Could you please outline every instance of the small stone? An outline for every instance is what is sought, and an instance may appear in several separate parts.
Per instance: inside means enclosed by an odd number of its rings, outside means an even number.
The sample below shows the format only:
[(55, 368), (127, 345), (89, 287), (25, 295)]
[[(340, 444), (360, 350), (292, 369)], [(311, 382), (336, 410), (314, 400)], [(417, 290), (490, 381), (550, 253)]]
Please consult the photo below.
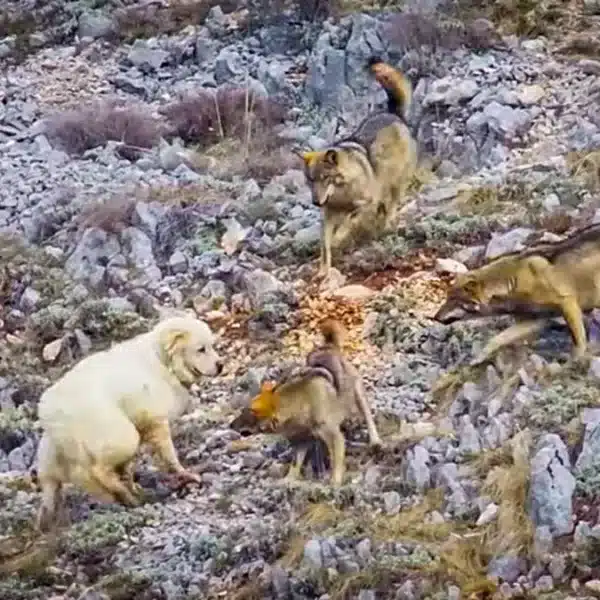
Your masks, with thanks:
[(436, 261), (435, 268), (438, 273), (452, 273), (454, 274), (467, 272), (467, 267), (462, 263), (452, 259), (446, 258), (437, 258)]
[(587, 581), (584, 585), (585, 589), (597, 596), (600, 596), (600, 580), (595, 579)]
[(480, 515), (476, 523), (477, 526), (482, 526), (487, 524), (494, 520), (497, 516), (499, 508), (497, 504), (491, 502)]
[(401, 504), (401, 497), (399, 493), (395, 491), (390, 491), (383, 494), (383, 498), (385, 510), (388, 515), (394, 515), (399, 513)]

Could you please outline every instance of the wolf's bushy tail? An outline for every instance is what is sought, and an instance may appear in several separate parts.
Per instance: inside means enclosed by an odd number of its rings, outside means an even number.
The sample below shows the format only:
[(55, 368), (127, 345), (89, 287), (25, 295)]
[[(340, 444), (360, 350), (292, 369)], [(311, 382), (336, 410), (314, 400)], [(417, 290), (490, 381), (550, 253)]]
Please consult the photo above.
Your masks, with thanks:
[(324, 338), (326, 344), (330, 344), (334, 346), (340, 351), (346, 335), (346, 329), (340, 322), (334, 319), (326, 319), (321, 325), (321, 332)]

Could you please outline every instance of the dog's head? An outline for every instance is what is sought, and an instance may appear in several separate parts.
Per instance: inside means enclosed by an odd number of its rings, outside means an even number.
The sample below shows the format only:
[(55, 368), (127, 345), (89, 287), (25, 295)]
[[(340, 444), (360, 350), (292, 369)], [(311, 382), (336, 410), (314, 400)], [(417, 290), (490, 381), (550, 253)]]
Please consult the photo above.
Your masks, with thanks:
[(468, 273), (458, 274), (455, 281), (448, 293), (446, 301), (440, 308), (434, 316), (434, 319), (444, 324), (449, 324), (468, 317), (482, 316), (485, 309), (484, 287), (482, 282), (474, 276)]
[(205, 322), (190, 316), (184, 317), (173, 317), (165, 320), (157, 325), (155, 331), (157, 335), (162, 360), (182, 383), (191, 384), (201, 376), (214, 376), (222, 373), (223, 363), (213, 348), (214, 340), (212, 332)]

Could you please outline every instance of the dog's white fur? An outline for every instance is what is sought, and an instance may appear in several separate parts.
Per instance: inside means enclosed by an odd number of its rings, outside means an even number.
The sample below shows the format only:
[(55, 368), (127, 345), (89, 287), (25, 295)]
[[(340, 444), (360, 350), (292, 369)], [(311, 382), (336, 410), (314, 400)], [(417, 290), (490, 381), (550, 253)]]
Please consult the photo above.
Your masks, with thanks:
[(55, 522), (58, 509), (62, 503), (62, 485), (68, 482), (76, 484), (101, 500), (118, 501), (131, 506), (139, 504), (139, 486), (133, 482), (133, 465), (140, 443), (147, 443), (169, 470), (176, 473), (182, 480), (200, 482), (199, 476), (186, 470), (179, 461), (171, 437), (169, 422), (189, 410), (190, 397), (186, 387), (202, 375), (213, 376), (221, 372), (222, 364), (213, 347), (213, 335), (207, 324), (191, 316), (174, 316), (159, 322), (151, 331), (84, 358), (42, 394), (37, 411), (44, 432), (38, 448), (37, 467), (42, 496), (37, 525), (40, 530), (48, 530)]

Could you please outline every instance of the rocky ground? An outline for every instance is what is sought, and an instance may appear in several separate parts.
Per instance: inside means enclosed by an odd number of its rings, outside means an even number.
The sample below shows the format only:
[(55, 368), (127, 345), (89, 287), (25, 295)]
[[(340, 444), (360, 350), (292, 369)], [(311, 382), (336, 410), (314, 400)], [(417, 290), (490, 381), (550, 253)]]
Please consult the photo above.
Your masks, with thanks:
[[(27, 1), (0, 5), (0, 408), (0, 598), (16, 599), (384, 599), (600, 596), (599, 543), (600, 363), (574, 367), (568, 360), (571, 342), (564, 328), (548, 330), (536, 343), (504, 352), (494, 364), (470, 369), (467, 361), (509, 318), (442, 326), (431, 320), (455, 272), (544, 236), (550, 239), (598, 218), (600, 179), (600, 5), (596, 2), (407, 2), (403, 8), (326, 3), (231, 2)], [(202, 473), (203, 486), (174, 490), (144, 455), (136, 472), (148, 501), (136, 510), (95, 503), (77, 489), (68, 493), (70, 527), (57, 539), (38, 538), (30, 528), (40, 498), (31, 469), (39, 435), (35, 414), (39, 392), (85, 354), (148, 329), (158, 317), (158, 307), (193, 308), (217, 333), (227, 367), (222, 377), (200, 383), (194, 411), (175, 425), (176, 444), (183, 462)], [(334, 260), (340, 275), (325, 289), (315, 278), (320, 223), (293, 148), (317, 147), (352, 127), (367, 108), (385, 99), (363, 70), (366, 59), (376, 53), (405, 69), (416, 85), (411, 121), (423, 155), (402, 228), (392, 235), (351, 248)], [(241, 439), (227, 424), (263, 380), (302, 356), (318, 341), (318, 322), (334, 315), (349, 327), (348, 352), (362, 372), (387, 450), (376, 457), (367, 452), (364, 427), (350, 426), (347, 483), (335, 493), (323, 481), (288, 489), (279, 481), (292, 455), (284, 442), (265, 435)], [(590, 319), (590, 338), (597, 338), (597, 324)]]

